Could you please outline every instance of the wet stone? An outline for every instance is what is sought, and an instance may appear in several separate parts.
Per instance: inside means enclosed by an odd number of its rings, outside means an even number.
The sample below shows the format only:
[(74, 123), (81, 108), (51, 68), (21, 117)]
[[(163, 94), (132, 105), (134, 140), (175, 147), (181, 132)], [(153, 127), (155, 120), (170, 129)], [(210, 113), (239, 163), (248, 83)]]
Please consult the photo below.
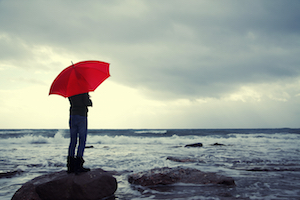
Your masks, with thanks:
[(205, 161), (196, 159), (193, 158), (183, 157), (177, 157), (169, 156), (165, 159), (170, 160), (174, 162), (181, 162), (185, 163), (190, 162), (202, 162), (202, 163)]
[(76, 175), (73, 173), (69, 174), (65, 171), (62, 171), (48, 174), (37, 177), (26, 183), (16, 192), (12, 198), (12, 200), (28, 200), (26, 199), (35, 200), (97, 200), (105, 198), (109, 198), (113, 197), (114, 193), (117, 189), (117, 181), (110, 173), (103, 170), (99, 168), (100, 169), (94, 169), (88, 172), (82, 173)]
[(177, 183), (181, 183), (204, 184), (218, 184), (225, 185), (234, 186), (235, 184), (234, 180), (230, 177), (228, 177), (214, 173), (210, 172), (203, 172), (199, 170), (190, 168), (185, 168), (181, 167), (173, 168), (163, 167), (165, 168), (157, 168), (147, 171), (137, 173), (129, 175), (128, 179), (129, 183), (137, 185), (146, 186), (163, 185), (167, 185)]
[(15, 170), (17, 171), (11, 171), (0, 173), (0, 178), (11, 178), (15, 176), (23, 173), (25, 171), (19, 170)]
[(215, 143), (210, 146), (226, 146), (224, 144), (216, 143)]
[(193, 143), (195, 144), (190, 144), (184, 146), (186, 147), (201, 147), (204, 145), (201, 143)]

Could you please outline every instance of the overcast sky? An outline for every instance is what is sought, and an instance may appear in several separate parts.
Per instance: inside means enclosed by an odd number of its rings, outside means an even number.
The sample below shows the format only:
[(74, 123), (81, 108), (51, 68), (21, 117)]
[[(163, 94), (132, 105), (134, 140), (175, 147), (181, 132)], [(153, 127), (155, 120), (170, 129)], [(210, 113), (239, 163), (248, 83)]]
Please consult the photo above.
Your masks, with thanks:
[(110, 63), (111, 77), (98, 87), (95, 92), (90, 93), (94, 106), (89, 109), (89, 128), (229, 128), (279, 128), (284, 127), (299, 128), (300, 106), (300, 0), (242, 0), (217, 0), (213, 1), (195, 0), (75, 0), (0, 0), (0, 128), (68, 128), (69, 108), (69, 100), (57, 95), (48, 95), (52, 81), (65, 68), (74, 63), (85, 60), (98, 60)]

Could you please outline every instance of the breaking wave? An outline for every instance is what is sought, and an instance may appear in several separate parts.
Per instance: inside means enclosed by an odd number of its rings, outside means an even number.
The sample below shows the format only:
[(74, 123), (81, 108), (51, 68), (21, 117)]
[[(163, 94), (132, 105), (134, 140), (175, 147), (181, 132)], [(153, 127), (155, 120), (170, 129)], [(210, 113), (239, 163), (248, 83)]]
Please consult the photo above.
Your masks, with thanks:
[(140, 134), (166, 134), (167, 132), (167, 130), (138, 130), (140, 131), (136, 131), (133, 133)]

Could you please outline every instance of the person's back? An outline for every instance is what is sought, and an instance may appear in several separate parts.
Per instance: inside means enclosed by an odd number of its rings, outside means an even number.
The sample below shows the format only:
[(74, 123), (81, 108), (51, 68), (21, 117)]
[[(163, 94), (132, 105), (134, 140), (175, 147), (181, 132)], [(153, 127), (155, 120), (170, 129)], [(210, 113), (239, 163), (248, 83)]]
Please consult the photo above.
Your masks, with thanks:
[(72, 96), (68, 98), (70, 102), (70, 115), (74, 115), (87, 116), (88, 108), (86, 107), (91, 106), (92, 106), (92, 102), (89, 98), (89, 97), (88, 93), (82, 93), (84, 94), (80, 94)]

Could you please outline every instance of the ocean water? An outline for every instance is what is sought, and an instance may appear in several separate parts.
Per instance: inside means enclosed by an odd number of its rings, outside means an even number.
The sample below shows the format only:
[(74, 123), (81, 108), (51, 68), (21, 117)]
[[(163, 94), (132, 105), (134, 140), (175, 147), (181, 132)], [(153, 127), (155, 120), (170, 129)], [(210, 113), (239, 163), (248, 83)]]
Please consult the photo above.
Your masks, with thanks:
[[(115, 194), (116, 199), (125, 200), (153, 199), (202, 200), (253, 199), (274, 199), (287, 200), (300, 199), (300, 129), (194, 129), (150, 130), (89, 130), (87, 141), (87, 146), (94, 146), (85, 150), (84, 158), (86, 162), (84, 166), (92, 168), (101, 168), (108, 171), (118, 171), (115, 177), (118, 182), (118, 189)], [(26, 182), (36, 177), (47, 173), (66, 170), (66, 159), (69, 141), (69, 130), (0, 130), (0, 173), (11, 176), (0, 178), (0, 200), (10, 200), (14, 193)], [(206, 172), (214, 172), (231, 177), (235, 180), (236, 186), (232, 187), (218, 185), (176, 184), (168, 186), (154, 187), (145, 187), (130, 185), (127, 180), (129, 174), (152, 169), (158, 167), (176, 167), (178, 166), (194, 168)], [(196, 160), (195, 162), (176, 162), (166, 159), (170, 156), (181, 158), (190, 158)], [(199, 148), (184, 148), (185, 144), (200, 143), (204, 146)], [(217, 143), (225, 145), (211, 145)]]

